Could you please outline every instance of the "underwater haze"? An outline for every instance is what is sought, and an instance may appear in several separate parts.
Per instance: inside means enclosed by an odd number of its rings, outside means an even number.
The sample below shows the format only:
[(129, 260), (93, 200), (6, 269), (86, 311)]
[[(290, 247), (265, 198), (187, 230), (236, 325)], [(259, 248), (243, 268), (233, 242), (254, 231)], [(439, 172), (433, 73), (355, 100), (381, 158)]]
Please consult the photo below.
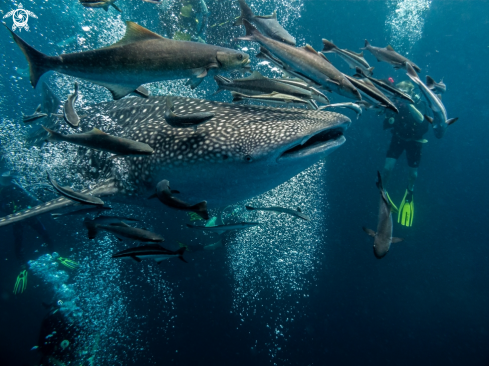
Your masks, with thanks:
[[(246, 0), (256, 16), (277, 13), (277, 22), (295, 38), (297, 47), (308, 45), (321, 52), (324, 38), (341, 48), (361, 53), (367, 39), (375, 47), (389, 46), (420, 68), (419, 79), (425, 84), (427, 75), (446, 84), (446, 92), (434, 97), (446, 108), (446, 119), (459, 117), (440, 138), (434, 134), (437, 114), (416, 84), (414, 93), (428, 108), (420, 115), (428, 131), (413, 143), (423, 144), (413, 192), (408, 182), (413, 168), (403, 152), (385, 185), (390, 201), (379, 200), (392, 210), (393, 237), (403, 238), (380, 260), (372, 252), (373, 240), (361, 227), (377, 230), (379, 207), (378, 170), (385, 181), (386, 152), (392, 151), (389, 112), (381, 105), (371, 107), (314, 83), (333, 103), (355, 102), (362, 115), (346, 108), (316, 110), (250, 101), (233, 103), (229, 91), (217, 93), (216, 74), (232, 79), (245, 78), (254, 69), (269, 78), (308, 78), (293, 68), (256, 55), (263, 52), (257, 42), (236, 39), (245, 36), (245, 26), (233, 26), (241, 12), (238, 0), (107, 0), (108, 10), (75, 0), (3, 0), (0, 12), (6, 27), (0, 28), (1, 70), (0, 78), (0, 364), (5, 365), (312, 365), (445, 365), (489, 366), (489, 156), (487, 137), (489, 133), (489, 0)], [(28, 63), (9, 29), (35, 49), (50, 56), (97, 50), (114, 44), (126, 35), (127, 20), (169, 39), (224, 47), (249, 55), (251, 69), (226, 68), (223, 59), (178, 80), (141, 81), (151, 96), (147, 98), (131, 93), (120, 100), (93, 78), (47, 71), (33, 88)], [(155, 151), (152, 157), (110, 157), (109, 153), (83, 146), (50, 140), (42, 125), (66, 135), (98, 128), (111, 134), (148, 142)], [(91, 205), (72, 206), (71, 190), (58, 191), (47, 180), (47, 173), (61, 186), (81, 192), (114, 178), (119, 194), (100, 196), (110, 210)], [(364, 49), (363, 56), (374, 69), (372, 77), (394, 84), (410, 80), (405, 67), (378, 61), (372, 52)], [(153, 167), (171, 155), (162, 151), (187, 133), (189, 156), (209, 153), (206, 168), (188, 168), (199, 159), (178, 162), (187, 150), (161, 169)], [(146, 259), (140, 248), (155, 242), (136, 243), (117, 231), (134, 227), (159, 234), (157, 261)], [(413, 193), (412, 225), (399, 223), (392, 202), (403, 212), (409, 192)], [(77, 81), (79, 88), (73, 106), (80, 118), (78, 130), (70, 126), (66, 103)], [(11, 214), (21, 215), (41, 204), (46, 213), (7, 225), (1, 219)], [(356, 73), (337, 53), (324, 54), (332, 65), (351, 78)], [(88, 220), (114, 215), (117, 220), (96, 224), (96, 239), (87, 238)], [(207, 199), (209, 221), (196, 208), (174, 209), (182, 200), (190, 206)], [(259, 224), (243, 229), (215, 232), (215, 225), (235, 225), (242, 222)], [(111, 256), (134, 246), (141, 250), (126, 261)], [(211, 147), (191, 139), (204, 130), (213, 138)], [(280, 156), (269, 153), (274, 149), (282, 151), (295, 132), (301, 139)], [(197, 126), (169, 127), (171, 111), (175, 121), (199, 121)], [(307, 160), (326, 139), (338, 144)], [(157, 138), (144, 140), (149, 135), (166, 132), (168, 145), (156, 145)], [(41, 103), (44, 115), (31, 122), (23, 122)], [(157, 192), (156, 184), (167, 178), (173, 191)], [(52, 200), (69, 203), (52, 212), (44, 206)], [(28, 28), (13, 25), (23, 22), (21, 8), (29, 11)], [(103, 60), (104, 64), (123, 64), (124, 55)], [(93, 209), (88, 214), (64, 215), (76, 209)], [(288, 208), (290, 213), (245, 208)], [(223, 173), (217, 166), (221, 159), (232, 167)], [(214, 196), (227, 198), (225, 205), (213, 204)], [(201, 82), (195, 89), (187, 85), (187, 79)], [(279, 171), (267, 167), (286, 160)], [(206, 226), (207, 230), (194, 230), (187, 225)], [(164, 176), (152, 181), (153, 170)], [(265, 169), (256, 164), (271, 159)], [(127, 72), (132, 77), (148, 70)], [(166, 113), (158, 114), (159, 102)], [(122, 84), (121, 77), (109, 81)]]

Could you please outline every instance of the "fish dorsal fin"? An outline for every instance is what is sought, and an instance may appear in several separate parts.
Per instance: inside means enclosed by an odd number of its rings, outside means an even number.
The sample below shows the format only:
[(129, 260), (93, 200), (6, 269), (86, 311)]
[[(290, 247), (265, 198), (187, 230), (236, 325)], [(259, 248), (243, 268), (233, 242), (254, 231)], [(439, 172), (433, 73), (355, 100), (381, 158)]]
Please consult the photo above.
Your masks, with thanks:
[(329, 63), (331, 63), (331, 62), (323, 53), (319, 53), (320, 56)]
[(431, 89), (432, 88), (436, 85), (433, 84), (435, 84), (435, 80), (431, 77), (428, 75), (426, 77), (426, 86)]
[(370, 86), (375, 87), (375, 86), (369, 79), (365, 78), (363, 79), (361, 79), (361, 81)]
[(299, 212), (303, 212), (302, 211), (300, 207), (297, 207), (297, 211)]
[(92, 130), (88, 132), (89, 134), (102, 135), (107, 135), (106, 133), (96, 128), (93, 128)]
[(126, 21), (126, 31), (124, 36), (121, 40), (108, 47), (116, 47), (142, 41), (154, 39), (163, 40), (167, 40), (167, 39), (141, 26), (136, 23), (130, 21)]
[(317, 55), (318, 53), (311, 45), (307, 44), (305, 44), (307, 45), (303, 47), (303, 49), (309, 52), (313, 53)]
[(40, 113), (41, 111), (41, 104), (39, 104), (34, 113)]
[(385, 48), (390, 51), (394, 51), (395, 52), (394, 48), (390, 45), (389, 45)]

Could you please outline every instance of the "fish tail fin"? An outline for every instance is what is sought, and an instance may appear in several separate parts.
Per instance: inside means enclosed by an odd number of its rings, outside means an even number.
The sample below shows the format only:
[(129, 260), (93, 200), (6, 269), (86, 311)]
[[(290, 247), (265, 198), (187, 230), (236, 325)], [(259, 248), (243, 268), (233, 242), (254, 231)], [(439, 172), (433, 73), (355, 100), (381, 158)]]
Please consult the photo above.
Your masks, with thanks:
[(236, 26), (243, 25), (243, 20), (252, 18), (254, 16), (253, 12), (246, 2), (245, 0), (238, 0), (239, 6), (240, 6), (241, 14), (236, 20), (233, 24), (233, 26)]
[(109, 6), (107, 5), (102, 7), (106, 12), (109, 10)]
[(370, 44), (366, 38), (365, 41), (365, 46), (362, 48), (359, 49), (363, 50), (367, 50), (370, 45)]
[(203, 201), (201, 202), (196, 204), (191, 207), (192, 211), (196, 213), (200, 216), (205, 220), (209, 220), (210, 217), (209, 216), (207, 209), (207, 201)]
[(38, 51), (26, 43), (23, 39), (18, 36), (3, 22), (5, 26), (10, 32), (14, 40), (19, 47), (23, 53), (29, 65), (30, 75), (30, 80), (33, 87), (35, 88), (38, 82), (40, 77), (45, 73), (50, 70), (49, 61), (50, 57)]
[(187, 248), (188, 247), (183, 247), (179, 248), (176, 252), (178, 254), (178, 258), (182, 261), (186, 263), (189, 263), (184, 259), (183, 255)]
[(429, 117), (431, 116), (424, 115), (425, 119), (431, 124), (433, 123), (433, 118)]
[(52, 130), (44, 126), (41, 127), (44, 129), (47, 133), (48, 131), (48, 136), (46, 140), (50, 142), (52, 142), (63, 141), (62, 134)]
[(371, 67), (369, 68), (368, 69), (368, 70), (371, 75), (373, 74), (373, 71), (375, 67)]
[(256, 39), (256, 35), (260, 35), (261, 34), (250, 22), (245, 19), (243, 19), (243, 24), (245, 27), (246, 31), (246, 35), (241, 37), (236, 38), (239, 40), (250, 41), (255, 41)]
[(110, 4), (113, 6), (115, 10), (122, 13), (121, 9), (116, 5), (114, 3)]
[(256, 209), (250, 206), (245, 206), (245, 208), (249, 211), (254, 210)]
[(98, 230), (97, 231), (97, 226), (95, 223), (95, 221), (87, 218), (84, 219), (84, 224), (88, 231), (88, 237), (89, 239), (93, 239), (96, 237)]
[(375, 232), (372, 230), (366, 227), (362, 227), (363, 230), (370, 236), (375, 237)]
[(337, 49), (337, 46), (332, 43), (332, 42), (325, 39), (322, 39), (323, 44), (324, 46), (322, 52), (326, 52), (326, 53), (330, 52), (334, 52), (335, 49)]
[(451, 125), (456, 122), (459, 118), (457, 117), (455, 118), (453, 118), (446, 121), (447, 126), (448, 125)]

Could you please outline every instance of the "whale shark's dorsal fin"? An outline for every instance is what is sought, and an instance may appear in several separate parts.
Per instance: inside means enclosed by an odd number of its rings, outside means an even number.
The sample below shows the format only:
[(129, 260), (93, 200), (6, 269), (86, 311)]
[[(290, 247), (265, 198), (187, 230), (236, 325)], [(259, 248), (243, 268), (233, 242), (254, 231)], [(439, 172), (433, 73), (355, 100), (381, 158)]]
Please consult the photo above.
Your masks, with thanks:
[(136, 42), (154, 39), (161, 40), (169, 40), (141, 26), (136, 23), (130, 21), (126, 21), (126, 31), (124, 36), (121, 40), (108, 47), (117, 47), (122, 46)]

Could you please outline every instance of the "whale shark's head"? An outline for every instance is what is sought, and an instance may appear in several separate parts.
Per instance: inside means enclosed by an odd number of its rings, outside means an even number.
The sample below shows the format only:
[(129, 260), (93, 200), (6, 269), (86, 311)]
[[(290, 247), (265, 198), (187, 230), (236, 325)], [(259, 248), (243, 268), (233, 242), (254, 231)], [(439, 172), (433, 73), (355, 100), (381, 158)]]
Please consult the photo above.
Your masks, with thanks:
[(250, 198), (267, 191), (288, 180), (326, 156), (344, 143), (343, 133), (350, 123), (349, 118), (337, 113), (296, 109), (285, 109), (228, 104), (204, 100), (173, 97), (174, 112), (181, 116), (203, 112), (213, 113), (215, 117), (195, 128), (173, 128), (166, 123), (164, 116), (166, 101), (165, 96), (145, 99), (133, 98), (105, 104), (106, 114), (122, 128), (124, 137), (147, 143), (156, 151), (149, 157), (129, 157), (114, 173), (125, 189), (133, 189), (136, 195), (141, 189), (153, 192), (157, 183), (164, 179), (169, 180), (172, 188), (182, 192), (181, 197), (188, 202), (207, 200), (210, 206), (222, 206)]

